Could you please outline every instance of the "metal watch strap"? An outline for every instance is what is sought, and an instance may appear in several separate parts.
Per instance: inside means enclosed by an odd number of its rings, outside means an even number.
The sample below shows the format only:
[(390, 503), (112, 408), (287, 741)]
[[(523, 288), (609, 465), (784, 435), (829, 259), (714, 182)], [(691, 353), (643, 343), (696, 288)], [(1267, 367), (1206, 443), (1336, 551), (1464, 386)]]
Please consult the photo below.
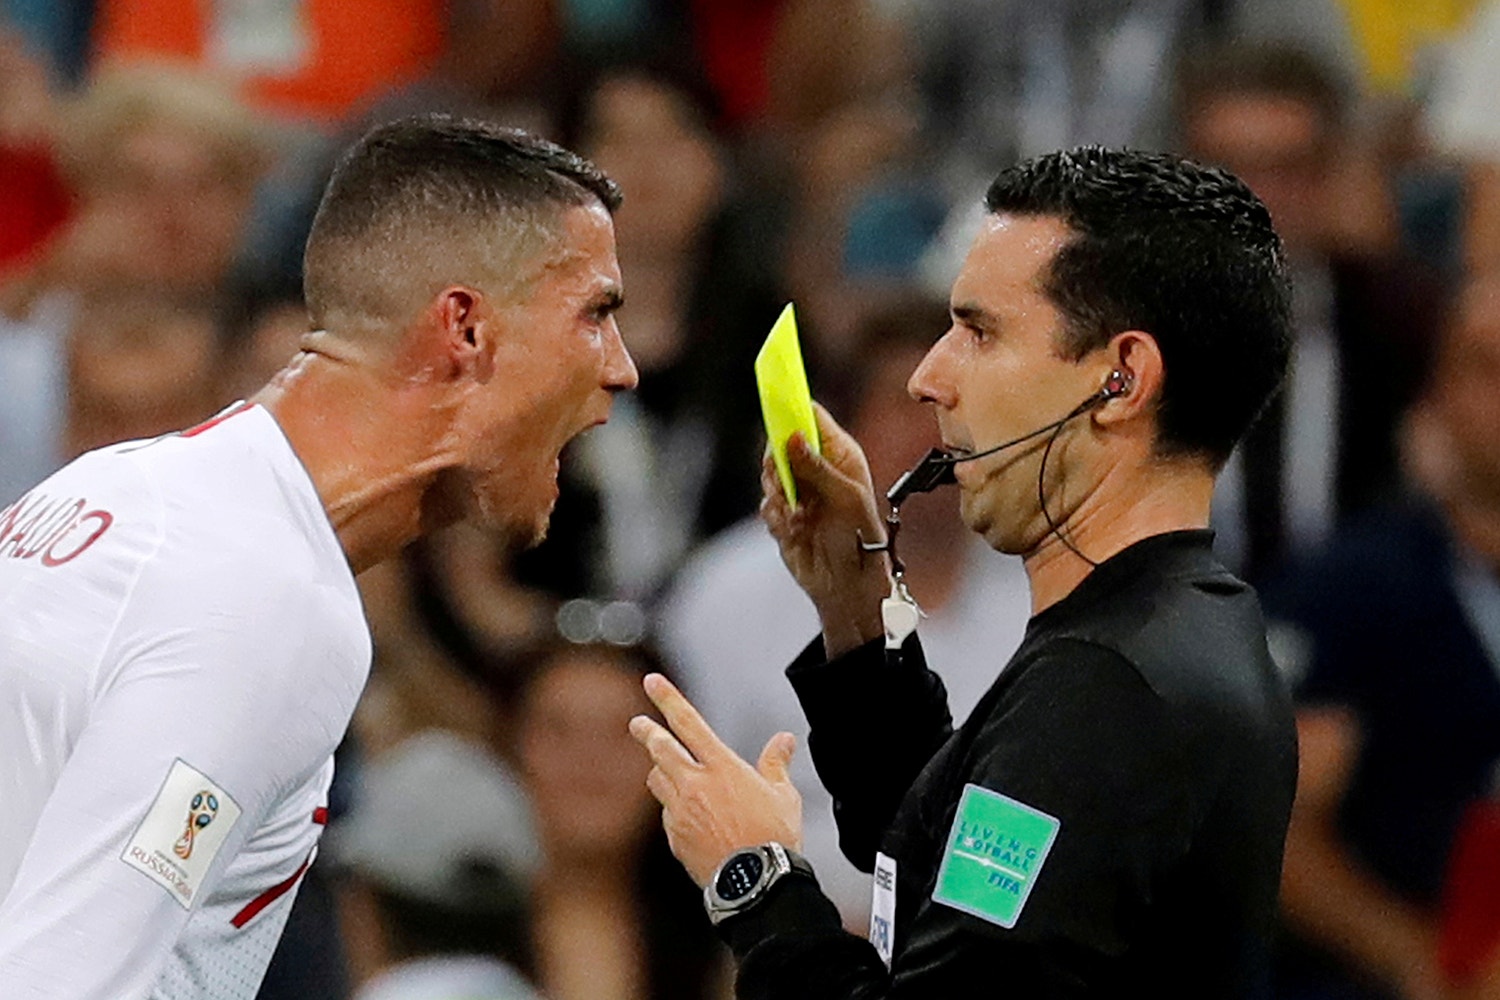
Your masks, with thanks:
[[(704, 890), (704, 904), (711, 922), (715, 925), (726, 919), (749, 909), (761, 900), (779, 880), (791, 874), (798, 874), (815, 880), (814, 868), (804, 857), (776, 842), (769, 843), (735, 852), (720, 865)], [(731, 902), (720, 899), (714, 891), (723, 868), (748, 851), (753, 851), (760, 855), (767, 866), (756, 886), (742, 898)]]

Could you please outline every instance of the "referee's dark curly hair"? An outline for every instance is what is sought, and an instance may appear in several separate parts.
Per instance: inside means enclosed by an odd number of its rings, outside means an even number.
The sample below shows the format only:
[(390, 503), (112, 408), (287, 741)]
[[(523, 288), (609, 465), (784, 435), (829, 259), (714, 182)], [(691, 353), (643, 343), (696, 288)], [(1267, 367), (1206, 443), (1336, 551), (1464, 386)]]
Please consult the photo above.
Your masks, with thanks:
[(987, 191), (986, 206), (991, 213), (1059, 218), (1074, 236), (1055, 256), (1045, 277), (1045, 291), (1067, 320), (1063, 351), (1075, 359), (1106, 345), (1114, 334), (1135, 328), (1149, 333), (1157, 340), (1167, 373), (1159, 401), (1157, 442), (1163, 454), (1197, 454), (1220, 467), (1280, 385), (1290, 353), (1290, 291), (1283, 251), (1266, 208), (1244, 183), (1226, 172), (1166, 154), (1084, 147), (1032, 159), (1002, 172)]

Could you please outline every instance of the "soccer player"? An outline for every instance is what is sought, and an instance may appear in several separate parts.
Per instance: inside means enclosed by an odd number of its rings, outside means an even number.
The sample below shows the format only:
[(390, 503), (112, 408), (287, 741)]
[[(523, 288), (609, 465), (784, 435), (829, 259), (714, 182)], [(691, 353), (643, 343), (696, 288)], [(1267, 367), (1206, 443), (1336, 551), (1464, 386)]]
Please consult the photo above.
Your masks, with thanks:
[(472, 517), (527, 545), (543, 536), (555, 498), (559, 450), (579, 432), (606, 419), (612, 395), (637, 381), (613, 315), (623, 299), (611, 220), (619, 189), (587, 160), (522, 133), (434, 117), (397, 122), (372, 132), (347, 153), (329, 183), (307, 244), (304, 287), (313, 326), (296, 358), (262, 391), (190, 431), (102, 449), (78, 459), (0, 513), (0, 994), (18, 998), (251, 998), (257, 991), (301, 876), (315, 853), (333, 759), (367, 675), (371, 649), (354, 577), (426, 531)]

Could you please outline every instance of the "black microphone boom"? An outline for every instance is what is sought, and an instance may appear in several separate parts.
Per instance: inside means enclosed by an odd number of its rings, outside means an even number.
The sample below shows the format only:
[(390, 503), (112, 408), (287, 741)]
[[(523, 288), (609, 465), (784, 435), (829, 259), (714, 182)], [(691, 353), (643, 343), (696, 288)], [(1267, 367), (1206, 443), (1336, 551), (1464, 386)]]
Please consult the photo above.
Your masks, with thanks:
[(1105, 387), (1089, 397), (1062, 418), (1024, 435), (978, 452), (956, 453), (934, 448), (912, 468), (900, 476), (885, 495), (892, 508), (898, 508), (910, 495), (929, 492), (941, 486), (956, 483), (954, 467), (958, 463), (976, 460), (1019, 445), (1059, 429), (1069, 422), (1110, 400), (1128, 393), (1131, 379), (1118, 371), (1112, 373)]

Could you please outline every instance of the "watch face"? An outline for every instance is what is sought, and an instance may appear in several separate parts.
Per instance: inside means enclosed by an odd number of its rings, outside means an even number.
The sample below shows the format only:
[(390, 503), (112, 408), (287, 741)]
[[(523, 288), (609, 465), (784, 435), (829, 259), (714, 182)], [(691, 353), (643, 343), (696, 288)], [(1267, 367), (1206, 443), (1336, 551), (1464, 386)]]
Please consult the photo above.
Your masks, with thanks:
[(737, 855), (724, 865), (715, 883), (715, 891), (721, 899), (732, 902), (744, 897), (759, 883), (765, 868), (765, 863), (759, 853), (746, 851)]

